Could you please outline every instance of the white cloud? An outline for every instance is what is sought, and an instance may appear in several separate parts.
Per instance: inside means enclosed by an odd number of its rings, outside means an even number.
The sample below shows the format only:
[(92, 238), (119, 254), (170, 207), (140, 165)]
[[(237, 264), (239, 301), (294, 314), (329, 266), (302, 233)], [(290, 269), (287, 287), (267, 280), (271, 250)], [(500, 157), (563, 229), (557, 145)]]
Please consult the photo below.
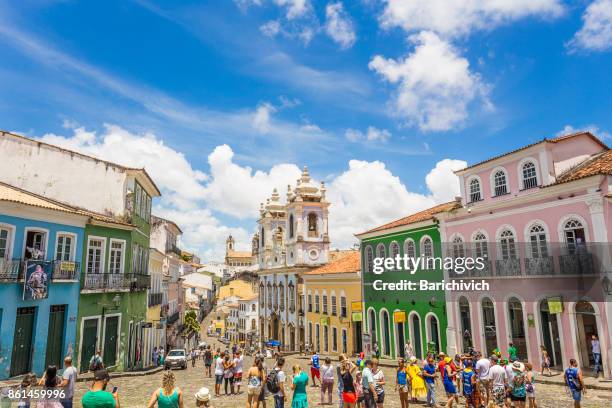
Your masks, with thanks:
[(388, 141), (391, 137), (391, 133), (386, 129), (379, 129), (370, 125), (364, 134), (362, 131), (350, 128), (345, 131), (345, 135), (346, 139), (352, 142), (361, 142), (365, 141), (370, 142), (380, 142), (384, 143)]
[(311, 12), (311, 5), (309, 0), (274, 0), (274, 3), (278, 5), (286, 8), (286, 18), (289, 20), (302, 17)]
[(252, 126), (260, 133), (265, 134), (269, 132), (271, 128), (270, 122), (272, 113), (276, 112), (276, 108), (269, 103), (261, 103), (256, 109), (253, 115)]
[(326, 19), (325, 30), (330, 37), (344, 49), (349, 48), (356, 42), (356, 36), (350, 16), (345, 11), (342, 2), (338, 2), (336, 3), (331, 3), (326, 6)]
[(424, 30), (429, 30), (448, 36), (464, 35), (476, 30), (490, 29), (529, 16), (551, 18), (560, 16), (564, 10), (563, 6), (559, 0), (496, 0), (492, 1), (482, 0), (386, 0), (386, 6), (380, 18), (381, 25), (386, 28), (393, 27), (400, 27), (409, 32)]
[(345, 131), (345, 135), (346, 139), (352, 142), (358, 142), (363, 140), (364, 136), (362, 132), (358, 130), (350, 128)]
[(435, 167), (426, 175), (426, 184), (429, 190), (432, 194), (433, 199), (438, 203), (446, 202), (454, 200), (455, 197), (459, 195), (460, 189), (458, 178), (454, 174), (453, 172), (467, 167), (467, 162), (462, 160), (444, 159), (436, 163)]
[(579, 50), (594, 51), (608, 51), (612, 46), (612, 0), (594, 0), (587, 8), (582, 16), (583, 26), (566, 45), (571, 53)]
[(591, 133), (595, 136), (601, 138), (599, 139), (607, 140), (612, 137), (610, 133), (604, 130), (593, 124), (580, 127), (575, 127), (569, 124), (564, 126), (564, 128), (556, 133), (556, 136), (561, 136), (578, 132), (583, 131), (587, 131)]
[(469, 104), (480, 99), (487, 108), (491, 107), (487, 98), (488, 88), (479, 75), (470, 71), (468, 60), (460, 56), (450, 43), (446, 42), (433, 32), (422, 32), (409, 38), (415, 46), (414, 51), (405, 58), (397, 60), (385, 58), (379, 55), (375, 56), (369, 64), (369, 68), (375, 71), (389, 82), (398, 84), (397, 94), (394, 103), (394, 111), (410, 124), (416, 124), (422, 131), (445, 131), (461, 124), (467, 117)]
[(269, 37), (273, 37), (277, 35), (280, 31), (281, 29), (281, 25), (279, 21), (277, 20), (271, 20), (260, 26), (260, 31), (265, 35)]

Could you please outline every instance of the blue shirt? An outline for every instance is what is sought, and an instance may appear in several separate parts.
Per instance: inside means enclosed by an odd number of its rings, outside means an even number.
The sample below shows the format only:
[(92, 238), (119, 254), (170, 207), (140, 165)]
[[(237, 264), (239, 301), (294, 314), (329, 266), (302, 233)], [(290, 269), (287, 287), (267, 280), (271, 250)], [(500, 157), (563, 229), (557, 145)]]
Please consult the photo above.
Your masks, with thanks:
[[(427, 373), (431, 375), (434, 375), (435, 373), (437, 368), (436, 367), (434, 364), (426, 364), (423, 368), (423, 370)], [(433, 377), (428, 377), (424, 376), (424, 379), (426, 383), (433, 383), (435, 382), (435, 378)]]
[(471, 381), (473, 376), (475, 375), (475, 372), (470, 368), (471, 369), (466, 369), (461, 372), (461, 378), (463, 385), (463, 391), (464, 395), (471, 395), (473, 392), (473, 385)]
[(320, 367), (319, 364), (319, 356), (317, 355), (313, 355), (311, 359), (312, 363), (312, 367), (318, 369)]
[(405, 369), (403, 369), (397, 371), (397, 381), (398, 385), (407, 385), (407, 375)]
[(576, 384), (579, 384), (578, 373), (578, 368), (567, 368), (565, 372), (567, 384), (571, 391), (578, 391)]

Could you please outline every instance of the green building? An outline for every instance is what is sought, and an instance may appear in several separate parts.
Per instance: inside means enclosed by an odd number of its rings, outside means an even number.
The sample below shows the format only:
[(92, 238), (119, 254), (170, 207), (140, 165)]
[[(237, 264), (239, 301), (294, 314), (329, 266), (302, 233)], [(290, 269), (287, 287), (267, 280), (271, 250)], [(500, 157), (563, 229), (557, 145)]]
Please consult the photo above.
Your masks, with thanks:
[[(376, 342), (382, 357), (393, 358), (404, 356), (404, 345), (410, 341), (415, 357), (423, 358), (428, 351), (445, 351), (447, 319), (444, 290), (419, 290), (419, 281), (440, 282), (444, 277), (444, 273), (440, 265), (419, 267), (412, 271), (404, 269), (404, 265), (387, 268), (381, 273), (374, 273), (375, 258), (394, 258), (398, 255), (403, 258), (405, 253), (410, 259), (443, 257), (440, 233), (435, 215), (455, 208), (458, 203), (452, 202), (439, 205), (386, 224), (357, 235), (360, 241), (363, 288), (364, 316), (366, 323), (364, 345), (372, 351)], [(415, 289), (403, 288), (400, 284), (407, 285), (407, 282), (414, 282)], [(388, 285), (395, 284), (395, 288)]]
[(160, 196), (159, 192), (146, 173), (142, 173), (131, 179), (126, 196), (126, 216), (122, 218), (107, 217), (101, 220), (96, 220), (86, 226), (77, 327), (76, 345), (78, 353), (77, 366), (81, 372), (88, 371), (90, 358), (100, 349), (104, 364), (109, 370), (119, 371), (138, 370), (148, 366), (148, 356), (142, 355), (144, 330), (147, 325), (146, 320), (148, 293), (151, 282), (148, 267), (149, 263), (151, 203), (153, 197)]

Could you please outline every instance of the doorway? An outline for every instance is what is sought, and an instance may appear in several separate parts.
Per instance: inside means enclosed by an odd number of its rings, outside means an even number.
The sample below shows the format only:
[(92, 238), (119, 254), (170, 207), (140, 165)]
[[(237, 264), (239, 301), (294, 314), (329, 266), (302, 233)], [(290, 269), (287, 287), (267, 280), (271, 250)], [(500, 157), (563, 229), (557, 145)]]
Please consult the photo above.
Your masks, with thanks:
[(580, 360), (580, 366), (585, 369), (591, 367), (594, 363), (594, 359), (591, 350), (591, 336), (598, 335), (595, 311), (591, 303), (587, 301), (580, 301), (576, 303), (575, 310), (578, 344), (578, 349)]
[(62, 367), (63, 359), (62, 355), (64, 334), (66, 305), (52, 305), (50, 309), (48, 331), (46, 352), (45, 367), (52, 365), (58, 367)]
[(396, 354), (404, 358), (405, 358), (409, 357), (405, 355), (405, 351), (404, 346), (406, 344), (405, 333), (404, 324), (403, 322), (399, 322), (397, 323), (396, 324), (396, 337), (398, 342), (397, 347), (397, 352)]
[(98, 321), (97, 317), (92, 319), (83, 319), (83, 331), (81, 337), (82, 338), (80, 362), (80, 372), (87, 372), (89, 369), (89, 361), (91, 357), (95, 355), (96, 351), (98, 331)]
[(415, 355), (418, 359), (423, 359), (422, 348), (422, 340), (421, 335), (420, 318), (415, 312), (410, 319), (412, 330), (412, 343), (414, 347), (414, 351)]
[(12, 377), (24, 374), (31, 371), (32, 349), (32, 342), (34, 335), (34, 324), (36, 309), (35, 307), (25, 307), (17, 309), (11, 362), (10, 375)]
[(541, 322), (542, 344), (548, 353), (551, 361), (551, 368), (559, 369), (562, 367), (561, 346), (560, 338), (557, 315), (549, 313), (548, 301), (545, 299), (540, 302), (540, 318)]

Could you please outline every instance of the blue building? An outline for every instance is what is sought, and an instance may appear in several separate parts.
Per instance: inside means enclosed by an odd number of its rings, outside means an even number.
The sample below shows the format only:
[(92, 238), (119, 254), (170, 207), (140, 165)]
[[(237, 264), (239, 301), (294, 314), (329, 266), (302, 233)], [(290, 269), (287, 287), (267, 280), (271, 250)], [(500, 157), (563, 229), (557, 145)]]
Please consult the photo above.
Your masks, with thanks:
[(32, 372), (40, 376), (48, 365), (62, 366), (64, 357), (68, 355), (75, 357), (76, 326), (80, 286), (79, 282), (81, 258), (83, 253), (84, 228), (91, 216), (85, 212), (0, 182), (0, 380)]

